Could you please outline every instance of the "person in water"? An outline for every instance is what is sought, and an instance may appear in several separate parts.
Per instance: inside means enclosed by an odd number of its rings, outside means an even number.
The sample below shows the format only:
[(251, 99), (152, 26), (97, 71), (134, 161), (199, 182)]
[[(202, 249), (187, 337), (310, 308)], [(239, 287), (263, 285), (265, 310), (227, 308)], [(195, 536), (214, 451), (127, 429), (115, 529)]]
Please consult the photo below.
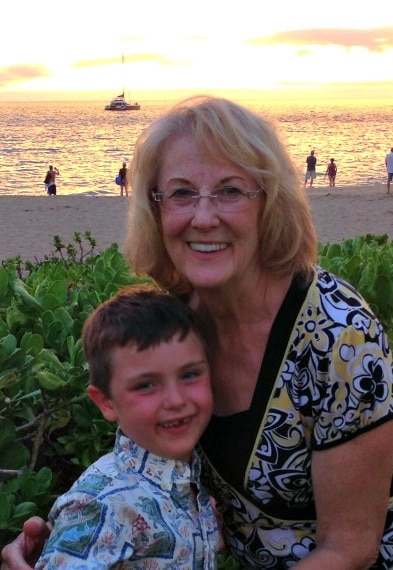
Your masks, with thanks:
[(44, 181), (46, 186), (47, 192), (48, 195), (53, 196), (51, 195), (56, 195), (57, 191), (56, 180), (56, 176), (60, 175), (60, 173), (58, 169), (52, 165), (49, 165), (49, 169), (48, 170)]

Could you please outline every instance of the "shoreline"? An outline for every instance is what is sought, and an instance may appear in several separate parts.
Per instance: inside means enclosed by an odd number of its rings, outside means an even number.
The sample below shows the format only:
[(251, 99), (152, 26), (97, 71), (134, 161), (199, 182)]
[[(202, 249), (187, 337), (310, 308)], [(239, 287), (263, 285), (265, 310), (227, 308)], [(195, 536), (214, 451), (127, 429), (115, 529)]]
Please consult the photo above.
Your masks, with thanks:
[[(127, 198), (115, 196), (58, 195), (53, 197), (45, 196), (28, 196), (0, 195), (1, 222), (0, 227), (0, 260), (20, 255), (23, 260), (42, 260), (53, 251), (53, 239), (56, 234), (65, 242), (72, 242), (74, 232), (84, 233), (88, 229), (97, 242), (96, 253), (103, 250), (116, 242), (122, 250), (127, 220), (128, 208)], [(393, 240), (393, 194), (386, 195), (386, 185), (382, 183), (368, 186), (354, 187), (314, 187), (306, 189), (319, 242), (324, 243), (340, 242), (344, 239), (366, 234), (387, 234)]]

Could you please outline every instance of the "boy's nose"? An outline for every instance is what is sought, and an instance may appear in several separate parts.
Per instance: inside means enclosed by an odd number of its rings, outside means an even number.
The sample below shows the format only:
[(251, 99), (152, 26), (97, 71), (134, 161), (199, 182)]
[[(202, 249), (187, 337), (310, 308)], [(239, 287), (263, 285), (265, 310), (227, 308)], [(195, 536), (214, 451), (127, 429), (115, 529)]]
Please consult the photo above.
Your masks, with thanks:
[(177, 385), (171, 385), (166, 388), (165, 395), (165, 404), (169, 407), (176, 407), (183, 406), (185, 402), (184, 394), (181, 388)]

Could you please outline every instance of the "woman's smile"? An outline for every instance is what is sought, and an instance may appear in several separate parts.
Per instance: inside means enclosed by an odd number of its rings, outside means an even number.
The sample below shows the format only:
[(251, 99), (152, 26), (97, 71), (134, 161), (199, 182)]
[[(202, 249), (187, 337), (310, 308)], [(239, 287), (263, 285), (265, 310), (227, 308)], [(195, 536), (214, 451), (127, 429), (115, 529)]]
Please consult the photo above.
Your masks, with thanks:
[(206, 253), (208, 253), (220, 251), (228, 248), (230, 244), (226, 243), (215, 243), (195, 242), (189, 242), (190, 248), (195, 251)]

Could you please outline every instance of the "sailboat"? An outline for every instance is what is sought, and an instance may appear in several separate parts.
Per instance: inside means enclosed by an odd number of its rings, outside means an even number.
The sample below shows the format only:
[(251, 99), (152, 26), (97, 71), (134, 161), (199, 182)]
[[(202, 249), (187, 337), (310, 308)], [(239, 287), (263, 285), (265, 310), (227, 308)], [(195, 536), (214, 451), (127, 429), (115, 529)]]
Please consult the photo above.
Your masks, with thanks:
[(140, 104), (136, 102), (130, 103), (125, 100), (124, 91), (121, 94), (112, 99), (110, 103), (105, 106), (105, 110), (114, 111), (140, 110)]
[[(122, 93), (113, 98), (108, 105), (105, 106), (105, 110), (112, 111), (127, 111), (140, 110), (140, 104), (137, 102), (130, 103), (126, 101), (124, 91), (124, 80), (123, 82), (123, 88)], [(122, 56), (122, 65), (124, 70), (124, 53)]]

